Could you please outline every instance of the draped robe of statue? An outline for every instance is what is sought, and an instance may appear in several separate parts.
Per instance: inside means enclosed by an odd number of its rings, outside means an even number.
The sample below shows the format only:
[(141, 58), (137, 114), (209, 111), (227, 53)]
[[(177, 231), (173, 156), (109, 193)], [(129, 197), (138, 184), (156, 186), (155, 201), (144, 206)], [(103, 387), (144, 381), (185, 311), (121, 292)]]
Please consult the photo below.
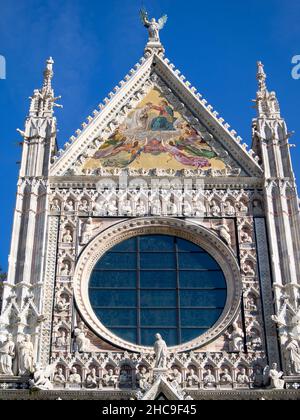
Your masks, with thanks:
[(13, 365), (13, 359), (15, 356), (15, 345), (10, 336), (6, 339), (8, 340), (1, 344), (0, 345), (0, 375), (14, 376), (13, 375), (12, 367)]
[(32, 342), (31, 344), (30, 336), (26, 336), (25, 340), (20, 343), (19, 342), (18, 351), (18, 361), (19, 375), (24, 375), (32, 373), (34, 369), (34, 350)]
[(156, 366), (154, 366), (158, 369), (166, 369), (168, 350), (167, 345), (166, 343), (158, 333), (156, 336), (156, 341), (154, 347), (154, 349), (156, 357)]

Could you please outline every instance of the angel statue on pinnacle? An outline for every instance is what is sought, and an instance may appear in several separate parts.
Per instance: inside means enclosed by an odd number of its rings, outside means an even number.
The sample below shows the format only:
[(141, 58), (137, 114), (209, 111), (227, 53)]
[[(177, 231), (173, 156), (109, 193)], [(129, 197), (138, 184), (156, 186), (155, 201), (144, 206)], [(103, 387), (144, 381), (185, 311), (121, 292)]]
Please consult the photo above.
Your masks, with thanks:
[(149, 33), (149, 42), (152, 43), (160, 43), (160, 30), (162, 30), (167, 22), (168, 18), (166, 14), (157, 21), (155, 18), (149, 19), (148, 13), (145, 9), (141, 9), (140, 14), (143, 25), (148, 29)]

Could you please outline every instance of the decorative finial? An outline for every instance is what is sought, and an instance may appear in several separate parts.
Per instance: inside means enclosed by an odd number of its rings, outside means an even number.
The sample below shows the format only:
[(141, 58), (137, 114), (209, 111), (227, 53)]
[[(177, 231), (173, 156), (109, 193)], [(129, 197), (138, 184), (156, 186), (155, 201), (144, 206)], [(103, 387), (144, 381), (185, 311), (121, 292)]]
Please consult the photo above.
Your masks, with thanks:
[(268, 91), (266, 82), (267, 76), (265, 72), (263, 63), (259, 61), (257, 64), (257, 78), (259, 86), (259, 89), (257, 93), (257, 97), (255, 101), (258, 111), (260, 117), (276, 118), (280, 118), (280, 107), (275, 92), (270, 92)]
[(52, 87), (51, 82), (54, 75), (53, 71), (53, 67), (54, 61), (52, 57), (50, 57), (46, 62), (46, 68), (44, 72), (44, 82), (43, 87), (47, 89), (49, 92)]
[(149, 44), (152, 45), (161, 45), (160, 38), (160, 32), (164, 27), (166, 25), (168, 18), (166, 14), (157, 21), (155, 18), (149, 19), (148, 13), (144, 7), (140, 12), (141, 19), (144, 26), (148, 29), (149, 35)]
[(261, 61), (257, 62), (257, 78), (259, 85), (259, 90), (261, 91), (265, 91), (267, 90), (266, 81), (267, 77), (265, 72), (264, 69), (264, 65)]

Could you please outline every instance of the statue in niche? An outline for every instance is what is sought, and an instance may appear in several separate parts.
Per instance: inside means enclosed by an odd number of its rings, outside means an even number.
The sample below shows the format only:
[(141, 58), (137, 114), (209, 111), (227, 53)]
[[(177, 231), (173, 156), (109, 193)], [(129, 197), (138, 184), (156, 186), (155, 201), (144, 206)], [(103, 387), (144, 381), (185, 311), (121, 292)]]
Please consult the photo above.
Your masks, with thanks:
[(190, 368), (189, 372), (188, 372), (186, 380), (187, 386), (189, 388), (197, 387), (198, 386), (200, 381), (193, 368)]
[(254, 277), (256, 274), (256, 273), (253, 267), (252, 268), (252, 263), (250, 262), (245, 262), (242, 267), (243, 272), (246, 276), (250, 277)]
[(231, 333), (227, 332), (225, 335), (226, 337), (229, 341), (228, 346), (229, 344), (229, 352), (233, 353), (234, 352), (242, 352), (244, 349), (244, 335), (243, 331), (239, 326), (237, 322), (235, 322), (232, 326), (232, 331)]
[(229, 201), (227, 201), (224, 206), (224, 211), (226, 214), (226, 215), (230, 216), (234, 216), (235, 214), (235, 209), (231, 202)]
[(285, 345), (285, 354), (288, 366), (289, 366), (291, 374), (295, 374), (299, 375), (300, 373), (300, 347), (299, 342), (295, 337), (293, 334), (289, 334), (287, 343)]
[(61, 269), (61, 276), (70, 276), (71, 270), (71, 265), (68, 261), (64, 261), (64, 262)]
[(79, 205), (78, 210), (80, 211), (78, 212), (84, 213), (88, 213), (89, 211), (89, 204), (88, 200), (84, 199), (83, 199)]
[(146, 215), (147, 211), (146, 212), (146, 207), (143, 201), (139, 201), (141, 202), (137, 205), (136, 210), (137, 217), (138, 216), (142, 216)]
[(64, 386), (66, 383), (66, 379), (62, 368), (58, 368), (54, 376), (53, 380), (54, 384)]
[(113, 200), (106, 203), (106, 207), (107, 213), (109, 216), (116, 216), (118, 213), (117, 201), (115, 200)]
[(78, 371), (76, 367), (74, 367), (71, 369), (71, 373), (69, 379), (69, 383), (72, 384), (77, 385), (81, 385), (82, 381), (81, 376), (78, 372)]
[(52, 204), (51, 207), (51, 211), (58, 212), (62, 211), (61, 210), (61, 204), (59, 200), (58, 199), (54, 199)]
[(91, 217), (83, 224), (82, 228), (81, 239), (81, 243), (84, 244), (88, 243), (93, 236), (94, 227), (93, 226), (93, 220)]
[(168, 350), (166, 342), (165, 342), (160, 334), (156, 334), (155, 339), (157, 340), (156, 341), (154, 345), (155, 358), (156, 356), (155, 367), (157, 369), (166, 369), (167, 365)]
[(97, 376), (95, 367), (94, 369), (93, 367), (90, 372), (87, 376), (86, 381), (86, 388), (90, 389), (94, 389), (98, 387), (98, 383), (99, 379)]
[(113, 369), (109, 369), (107, 373), (107, 374), (104, 375), (103, 380), (103, 385), (106, 387), (111, 387), (116, 388), (118, 383), (118, 377), (115, 373)]
[(248, 207), (241, 201), (236, 204), (236, 208), (239, 213), (247, 213), (248, 211)]
[(237, 376), (237, 383), (240, 385), (249, 385), (250, 381), (250, 379), (245, 368), (242, 368)]
[(220, 380), (221, 384), (226, 385), (231, 384), (233, 381), (232, 376), (231, 376), (228, 368), (225, 368), (222, 375), (221, 376)]
[(7, 339), (4, 343), (0, 343), (0, 375), (13, 376), (13, 361), (15, 357), (15, 345), (13, 341), (13, 337), (11, 333), (7, 335)]
[(65, 206), (65, 210), (68, 212), (74, 212), (75, 210), (74, 202), (72, 200), (68, 200)]
[(263, 346), (263, 344), (262, 339), (258, 331), (254, 330), (253, 329), (250, 333), (250, 338), (249, 336), (250, 342), (249, 346), (252, 351), (261, 351)]
[(176, 388), (176, 389), (180, 387), (182, 383), (182, 375), (178, 368), (176, 367), (174, 367), (172, 371), (170, 373), (168, 378), (174, 388)]
[(138, 372), (136, 377), (137, 379), (138, 385), (141, 390), (145, 390), (149, 389), (150, 385), (150, 374), (145, 366), (143, 366)]
[(65, 331), (61, 331), (61, 335), (57, 338), (56, 342), (56, 346), (60, 348), (62, 347), (66, 347), (67, 343), (67, 335)]
[(155, 18), (149, 19), (148, 12), (144, 9), (143, 8), (140, 12), (141, 19), (144, 26), (148, 29), (149, 35), (149, 42), (154, 43), (160, 43), (160, 32), (164, 27), (167, 22), (168, 18), (167, 15), (162, 16), (157, 22)]
[(20, 376), (24, 375), (28, 375), (34, 372), (34, 349), (33, 345), (31, 341), (31, 337), (30, 335), (26, 335), (24, 339), (18, 344), (18, 366), (19, 374)]
[(74, 332), (75, 342), (77, 349), (78, 352), (80, 353), (84, 353), (89, 351), (90, 344), (90, 340), (86, 337), (86, 334), (84, 330), (84, 325), (82, 322), (75, 328)]
[(73, 243), (73, 237), (71, 229), (67, 228), (63, 237), (63, 241), (64, 243), (69, 244)]
[(206, 374), (204, 378), (204, 383), (206, 387), (213, 387), (216, 383), (216, 379), (214, 375), (213, 374), (211, 369), (208, 369)]
[(128, 216), (132, 214), (132, 208), (131, 201), (129, 200), (123, 200), (125, 201), (121, 202), (121, 214), (126, 215)]
[(62, 295), (57, 299), (56, 308), (57, 312), (61, 313), (63, 312), (67, 312), (69, 310), (70, 304), (67, 300), (67, 298)]
[(212, 200), (212, 202), (210, 204), (210, 213), (214, 216), (219, 216), (221, 212), (221, 210), (216, 200)]
[(248, 295), (245, 299), (245, 309), (248, 311), (253, 312), (257, 312), (258, 308), (257, 307), (257, 303), (256, 298), (252, 295)]
[(251, 236), (246, 230), (242, 230), (240, 236), (242, 245), (243, 244), (251, 244), (253, 241)]

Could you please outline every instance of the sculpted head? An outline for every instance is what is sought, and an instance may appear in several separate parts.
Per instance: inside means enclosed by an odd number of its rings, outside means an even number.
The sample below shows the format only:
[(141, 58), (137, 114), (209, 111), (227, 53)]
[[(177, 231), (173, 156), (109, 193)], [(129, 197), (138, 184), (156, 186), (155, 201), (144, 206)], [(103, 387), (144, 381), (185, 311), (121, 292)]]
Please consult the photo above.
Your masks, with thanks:
[(162, 336), (160, 334), (156, 334), (155, 337), (156, 341), (158, 341), (162, 340)]

